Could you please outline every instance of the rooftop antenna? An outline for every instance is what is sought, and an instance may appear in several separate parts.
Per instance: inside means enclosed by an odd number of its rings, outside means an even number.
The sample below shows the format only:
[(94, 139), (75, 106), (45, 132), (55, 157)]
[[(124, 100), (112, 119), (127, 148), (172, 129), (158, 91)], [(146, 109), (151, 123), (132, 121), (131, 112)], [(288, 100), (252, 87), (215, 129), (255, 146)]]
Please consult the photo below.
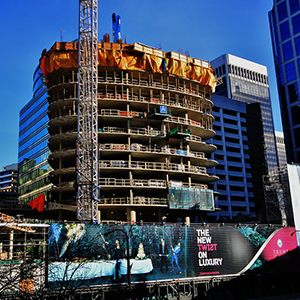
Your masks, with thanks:
[(63, 34), (64, 30), (61, 30), (60, 37), (61, 42), (63, 42)]
[(165, 45), (161, 42), (157, 44), (154, 48), (161, 50), (163, 49), (161, 48)]
[(112, 19), (113, 35), (113, 42), (118, 42), (116, 41), (121, 40), (120, 25), (120, 16), (115, 14), (114, 12), (112, 15)]
[(176, 51), (179, 52), (177, 53), (184, 54), (184, 50), (182, 47)]

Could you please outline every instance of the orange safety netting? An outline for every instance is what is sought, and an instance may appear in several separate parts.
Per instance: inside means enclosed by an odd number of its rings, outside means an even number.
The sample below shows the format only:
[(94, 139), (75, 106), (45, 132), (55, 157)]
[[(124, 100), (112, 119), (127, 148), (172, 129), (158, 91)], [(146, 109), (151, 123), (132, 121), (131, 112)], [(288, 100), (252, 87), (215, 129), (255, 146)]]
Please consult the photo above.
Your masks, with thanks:
[[(140, 52), (123, 51), (112, 49), (107, 50), (103, 49), (98, 49), (98, 65), (106, 67), (114, 67), (125, 70), (144, 70), (162, 74), (165, 70), (165, 73), (197, 81), (202, 85), (210, 86), (214, 92), (216, 84), (215, 76), (212, 69), (199, 66), (172, 58), (164, 58), (149, 54)], [(61, 68), (72, 68), (70, 67), (78, 68), (78, 50), (73, 50), (71, 51), (53, 51), (42, 57), (40, 61), (40, 67), (46, 78), (48, 74)]]

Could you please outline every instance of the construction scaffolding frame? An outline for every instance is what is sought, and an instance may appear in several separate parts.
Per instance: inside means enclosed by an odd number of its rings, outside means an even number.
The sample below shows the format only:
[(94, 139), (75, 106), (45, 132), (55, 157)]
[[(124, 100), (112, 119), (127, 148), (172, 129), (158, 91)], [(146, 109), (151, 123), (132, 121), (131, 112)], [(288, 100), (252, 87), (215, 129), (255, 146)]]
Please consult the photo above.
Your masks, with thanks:
[(292, 212), (289, 186), (287, 168), (285, 167), (274, 170), (267, 175), (263, 175), (263, 180), (265, 197), (266, 211), (267, 221), (270, 223), (275, 223), (280, 224), (283, 226), (292, 226), (294, 225)]
[(16, 222), (12, 217), (8, 216), (7, 222), (0, 222), (0, 299), (6, 299), (7, 296), (11, 294), (28, 293), (38, 292), (45, 289), (47, 280), (48, 230), (49, 225), (45, 224), (25, 223)]
[(77, 158), (77, 219), (86, 221), (90, 220), (94, 222), (98, 221), (98, 209), (99, 189), (98, 182), (99, 178), (98, 157), (98, 125), (97, 102), (98, 71), (97, 62), (98, 43), (97, 38), (98, 0), (79, 0), (79, 29), (78, 86), (78, 123)]

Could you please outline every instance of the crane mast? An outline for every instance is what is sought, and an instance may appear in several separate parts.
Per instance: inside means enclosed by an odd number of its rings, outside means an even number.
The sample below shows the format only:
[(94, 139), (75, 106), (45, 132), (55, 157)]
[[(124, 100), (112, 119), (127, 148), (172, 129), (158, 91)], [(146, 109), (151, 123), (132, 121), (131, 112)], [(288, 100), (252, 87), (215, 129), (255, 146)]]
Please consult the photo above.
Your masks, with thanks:
[(98, 0), (79, 0), (79, 22), (78, 61), (78, 117), (77, 156), (77, 164), (76, 168), (77, 174), (77, 219), (79, 220), (96, 222), (98, 220), (99, 182), (98, 153), (98, 125), (97, 102), (98, 71), (97, 64), (98, 41), (97, 36), (97, 29), (98, 9), (97, 11)]

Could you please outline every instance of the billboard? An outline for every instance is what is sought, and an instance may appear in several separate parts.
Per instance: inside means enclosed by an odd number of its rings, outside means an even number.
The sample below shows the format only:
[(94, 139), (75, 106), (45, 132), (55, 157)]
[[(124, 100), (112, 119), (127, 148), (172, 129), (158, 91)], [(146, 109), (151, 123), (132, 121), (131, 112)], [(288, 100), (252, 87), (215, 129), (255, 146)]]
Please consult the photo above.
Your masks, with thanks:
[[(292, 228), (250, 227), (246, 226), (239, 227), (229, 226), (199, 226), (153, 225), (133, 226), (120, 224), (112, 225), (96, 225), (76, 223), (68, 224), (52, 224), (49, 231), (49, 253), (48, 278), (49, 286), (55, 287), (65, 282), (75, 285), (94, 285), (127, 282), (127, 263), (129, 258), (131, 282), (140, 282), (197, 277), (239, 275), (249, 270), (264, 266), (268, 262), (283, 259), (286, 265), (290, 259), (290, 255), (297, 247), (295, 235), (290, 234), (296, 229)], [(127, 237), (129, 244), (129, 253), (127, 253)], [(293, 261), (293, 266), (300, 266)]]
[(296, 165), (287, 165), (288, 174), (290, 190), (293, 212), (294, 220), (296, 231), (300, 231), (300, 166)]

